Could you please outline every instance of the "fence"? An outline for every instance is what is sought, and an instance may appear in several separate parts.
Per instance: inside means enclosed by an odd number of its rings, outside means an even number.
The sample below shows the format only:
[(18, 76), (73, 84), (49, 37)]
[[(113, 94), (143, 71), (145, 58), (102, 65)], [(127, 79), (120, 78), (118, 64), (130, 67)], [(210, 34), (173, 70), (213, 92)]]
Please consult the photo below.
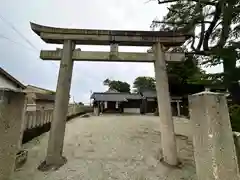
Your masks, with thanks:
[[(45, 110), (37, 110), (33, 111), (31, 110), (27, 110), (25, 114), (25, 124), (24, 129), (27, 130), (37, 128), (42, 126), (51, 122), (53, 118), (53, 109), (49, 109)], [(70, 104), (68, 108), (68, 117), (71, 117), (78, 114), (86, 112), (91, 112), (93, 108), (86, 106), (74, 104)], [(31, 105), (31, 109), (32, 107), (34, 105)]]
[(25, 116), (25, 130), (30, 129), (31, 129), (43, 126), (43, 125), (51, 122), (53, 118), (53, 109), (49, 110), (42, 110), (30, 111), (26, 111)]
[[(32, 111), (33, 107), (31, 104), (31, 111), (30, 109), (25, 112), (24, 128), (23, 132), (24, 132), (23, 136), (22, 143), (25, 143), (38, 136), (45, 132), (49, 131), (50, 130), (51, 122), (53, 118), (53, 109), (48, 109), (38, 110)], [(87, 106), (82, 106), (75, 104), (71, 104), (70, 106), (69, 104), (68, 111), (67, 120), (68, 120), (80, 114), (82, 114), (88, 112), (92, 112), (92, 108)]]

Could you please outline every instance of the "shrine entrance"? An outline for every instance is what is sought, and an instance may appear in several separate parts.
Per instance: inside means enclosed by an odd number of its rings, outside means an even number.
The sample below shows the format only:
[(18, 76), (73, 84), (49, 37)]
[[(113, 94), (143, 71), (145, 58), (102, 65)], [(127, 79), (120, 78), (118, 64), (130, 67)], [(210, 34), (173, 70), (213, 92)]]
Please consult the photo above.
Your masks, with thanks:
[[(46, 158), (41, 167), (59, 167), (65, 163), (67, 159), (62, 156), (66, 121), (69, 96), (74, 61), (93, 61), (116, 62), (145, 62), (154, 63), (154, 67), (156, 80), (156, 86), (159, 112), (161, 120), (159, 122), (161, 130), (161, 139), (163, 154), (163, 160), (168, 164), (174, 166), (178, 164), (176, 142), (173, 122), (170, 101), (167, 72), (166, 71), (166, 61), (171, 62), (181, 62), (184, 58), (184, 54), (180, 53), (175, 53), (165, 52), (165, 48), (181, 46), (192, 34), (173, 31), (129, 31), (107, 30), (81, 29), (71, 29), (48, 27), (32, 23), (31, 24), (31, 28), (41, 39), (47, 43), (56, 44), (63, 44), (63, 49), (58, 49), (54, 51), (41, 50), (40, 58), (44, 60), (60, 60), (60, 66), (57, 85), (55, 105), (53, 119), (51, 127)], [(118, 46), (148, 46), (153, 48), (153, 52), (140, 53), (132, 52), (118, 52)], [(75, 50), (75, 45), (110, 45), (110, 52), (88, 51)]]

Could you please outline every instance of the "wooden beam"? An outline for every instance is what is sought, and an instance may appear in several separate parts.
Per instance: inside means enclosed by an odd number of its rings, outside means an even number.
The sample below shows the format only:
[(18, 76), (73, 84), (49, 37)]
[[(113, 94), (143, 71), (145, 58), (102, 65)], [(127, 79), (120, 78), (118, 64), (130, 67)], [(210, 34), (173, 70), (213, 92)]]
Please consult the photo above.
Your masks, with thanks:
[[(153, 53), (149, 53), (129, 52), (115, 52), (115, 53), (99, 51), (88, 51), (74, 50), (72, 59), (76, 61), (92, 61), (113, 62), (154, 62), (154, 57)], [(51, 50), (53, 51), (47, 50), (42, 50), (40, 54), (40, 58), (44, 60), (60, 60), (62, 55), (62, 50), (55, 50), (57, 51)], [(169, 52), (165, 53), (166, 59), (166, 61), (171, 62), (177, 62), (184, 61), (184, 57), (185, 57), (184, 53), (167, 53)]]

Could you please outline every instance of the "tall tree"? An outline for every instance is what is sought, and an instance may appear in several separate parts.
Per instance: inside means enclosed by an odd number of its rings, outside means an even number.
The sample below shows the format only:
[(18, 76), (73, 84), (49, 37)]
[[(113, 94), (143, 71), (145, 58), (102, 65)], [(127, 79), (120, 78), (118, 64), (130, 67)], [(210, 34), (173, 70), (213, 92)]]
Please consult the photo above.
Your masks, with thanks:
[(153, 91), (155, 90), (155, 79), (153, 77), (141, 76), (139, 77), (138, 77), (134, 80), (133, 87), (135, 92), (140, 92), (144, 90), (148, 90)]
[(186, 31), (195, 30), (195, 34), (187, 43), (189, 49), (189, 53), (193, 54), (202, 59), (202, 64), (208, 64), (212, 65), (223, 64), (224, 70), (223, 74), (218, 74), (218, 76), (223, 76), (223, 82), (231, 94), (235, 103), (240, 104), (240, 87), (238, 81), (240, 78), (240, 73), (237, 67), (237, 62), (240, 58), (240, 0), (158, 0), (159, 4), (171, 3), (168, 9), (169, 11), (161, 22), (153, 22), (153, 25), (160, 25), (160, 30), (177, 30)]
[[(169, 84), (173, 85), (200, 84), (205, 83), (205, 79), (209, 79), (205, 73), (201, 68), (196, 65), (194, 56), (187, 56), (184, 62), (178, 63), (168, 63), (167, 66), (167, 70), (169, 82)], [(141, 76), (136, 78), (133, 84), (133, 87), (136, 92), (140, 92), (144, 90), (155, 90), (155, 78), (151, 77)]]
[[(207, 78), (206, 75), (205, 71), (200, 68), (197, 64), (197, 60), (195, 56), (191, 55), (188, 55), (183, 62), (177, 63), (167, 63), (167, 71), (169, 79), (169, 82), (175, 84), (202, 84), (205, 79)], [(176, 52), (185, 52), (188, 50), (185, 48), (179, 48), (174, 50)]]
[(103, 84), (108, 86), (110, 89), (114, 89), (120, 92), (130, 92), (130, 86), (127, 82), (112, 80), (107, 79), (103, 81)]

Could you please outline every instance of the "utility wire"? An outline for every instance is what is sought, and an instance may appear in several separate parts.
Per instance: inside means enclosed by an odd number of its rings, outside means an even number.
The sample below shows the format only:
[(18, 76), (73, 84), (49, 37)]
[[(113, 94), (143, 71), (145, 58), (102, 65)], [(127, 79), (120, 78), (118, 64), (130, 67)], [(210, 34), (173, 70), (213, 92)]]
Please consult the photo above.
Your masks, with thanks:
[[(24, 45), (21, 43), (15, 41), (1, 34), (0, 33), (0, 38), (2, 38), (8, 40), (10, 42), (25, 48), (26, 50), (30, 50), (35, 53), (39, 53), (39, 50), (33, 49), (29, 47)], [(51, 61), (49, 62), (52, 64), (58, 69), (57, 65), (55, 64)]]
[[(24, 41), (28, 43), (26, 44), (29, 44), (33, 49), (29, 48), (28, 48), (22, 44), (16, 42), (5, 36), (0, 34), (0, 38), (1, 37), (8, 40), (13, 43), (20, 45), (28, 49), (28, 50), (32, 50), (34, 49), (36, 53), (37, 52), (41, 52), (31, 43), (31, 41), (26, 38), (15, 26), (8, 21), (0, 14), (0, 19), (6, 24), (13, 30), (23, 39), (26, 40)], [(50, 62), (58, 69), (58, 68), (51, 60)], [(98, 80), (103, 81), (98, 78), (98, 77), (94, 76), (94, 78)], [(84, 74), (89, 74), (85, 72), (84, 72)], [(93, 78), (92, 74), (91, 75)]]
[[(27, 50), (31, 50), (33, 52), (37, 53), (40, 51), (27, 47), (29, 46), (26, 46), (21, 43), (15, 41), (1, 34), (0, 33), (0, 38), (2, 38), (8, 40), (10, 42), (23, 47)], [(55, 66), (55, 68), (59, 69), (59, 67), (54, 63), (52, 62), (54, 61), (49, 61), (51, 64)], [(94, 76), (91, 74), (91, 78), (92, 77), (100, 81), (103, 81), (98, 78), (99, 77)], [(84, 71), (84, 74), (89, 74), (90, 75), (89, 71)]]
[(13, 30), (22, 38), (33, 48), (36, 50), (38, 50), (24, 35), (16, 28), (15, 27), (13, 24), (8, 21), (0, 14), (0, 18), (4, 23), (5, 21), (5, 25), (6, 24)]
[(5, 39), (15, 44), (23, 47), (29, 50), (36, 52), (36, 50), (28, 47), (29, 46), (25, 46), (24, 44), (18, 42), (11, 39), (6, 36), (5, 36), (2, 34), (0, 34), (0, 38)]
[[(24, 40), (25, 40), (26, 43), (32, 47), (33, 48), (30, 48), (22, 44), (12, 40), (12, 39), (9, 38), (1, 34), (0, 33), (0, 38), (6, 39), (7, 40), (13, 43), (21, 46), (27, 49), (28, 50), (30, 50), (36, 52), (40, 52), (31, 42), (30, 40), (29, 40), (16, 28), (15, 27), (13, 24), (8, 21), (0, 14), (0, 19), (13, 30)], [(59, 67), (51, 61), (49, 62), (55, 66), (55, 68), (59, 69)], [(95, 76), (94, 78), (100, 81), (103, 81), (101, 80)], [(85, 72), (84, 72), (84, 74), (89, 74)], [(92, 74), (91, 75), (92, 77)]]
[[(11, 42), (17, 44), (26, 48), (29, 50), (34, 50), (36, 52), (40, 52), (31, 42), (31, 41), (26, 38), (15, 26), (14, 28), (14, 25), (8, 21), (0, 14), (0, 19), (9, 27), (13, 30), (24, 40), (26, 40), (24, 41), (32, 47), (33, 48), (29, 48), (22, 44), (18, 43), (15, 41), (14, 41), (11, 39), (1, 34), (0, 33), (0, 37), (10, 41)], [(58, 67), (54, 63), (50, 61), (52, 65), (53, 64), (57, 69)]]

